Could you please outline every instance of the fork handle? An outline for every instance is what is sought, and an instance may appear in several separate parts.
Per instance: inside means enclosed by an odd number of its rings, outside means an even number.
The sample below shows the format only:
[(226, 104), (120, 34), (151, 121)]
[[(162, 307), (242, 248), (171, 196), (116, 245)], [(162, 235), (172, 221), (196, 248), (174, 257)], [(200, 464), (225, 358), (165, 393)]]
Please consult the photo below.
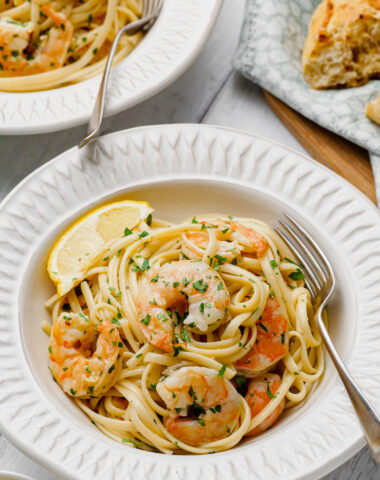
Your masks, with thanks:
[(376, 463), (380, 463), (380, 418), (376, 411), (371, 406), (357, 385), (344, 364), (333, 344), (322, 319), (322, 312), (323, 308), (320, 308), (318, 315), (318, 322), (319, 330), (324, 341), (328, 352), (337, 370), (349, 396), (353, 406), (360, 421), (373, 459)]
[(147, 25), (149, 19), (145, 18), (127, 25), (120, 29), (114, 39), (107, 59), (105, 70), (104, 70), (100, 86), (94, 108), (89, 121), (87, 131), (87, 136), (79, 143), (79, 148), (81, 148), (98, 135), (100, 130), (104, 114), (105, 98), (111, 69), (114, 57), (118, 47), (121, 37), (125, 34), (132, 35), (142, 30), (145, 25)]

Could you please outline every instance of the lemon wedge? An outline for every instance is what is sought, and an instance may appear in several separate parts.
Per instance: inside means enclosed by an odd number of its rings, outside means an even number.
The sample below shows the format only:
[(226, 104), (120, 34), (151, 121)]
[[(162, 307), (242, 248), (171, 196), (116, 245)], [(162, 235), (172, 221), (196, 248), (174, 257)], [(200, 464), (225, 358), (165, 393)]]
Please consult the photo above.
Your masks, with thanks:
[(148, 203), (128, 200), (109, 204), (96, 208), (80, 218), (67, 229), (56, 241), (49, 256), (47, 269), (50, 277), (56, 285), (58, 296), (61, 297), (78, 284), (94, 261), (104, 250), (106, 245), (110, 242), (122, 238), (126, 228), (132, 230), (153, 211)]

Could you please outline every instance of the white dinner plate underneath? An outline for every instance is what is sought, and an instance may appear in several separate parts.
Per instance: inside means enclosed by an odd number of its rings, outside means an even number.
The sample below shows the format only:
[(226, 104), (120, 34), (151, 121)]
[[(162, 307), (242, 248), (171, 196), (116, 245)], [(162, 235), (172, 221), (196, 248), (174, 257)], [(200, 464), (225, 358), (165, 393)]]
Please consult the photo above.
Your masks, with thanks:
[(54, 290), (46, 274), (46, 256), (55, 237), (79, 215), (96, 205), (114, 198), (125, 197), (149, 201), (158, 217), (178, 222), (187, 217), (207, 212), (257, 217), (271, 223), (283, 211), (293, 214), (307, 228), (329, 257), (337, 277), (337, 288), (329, 306), (329, 326), (334, 342), (353, 375), (375, 407), (380, 410), (379, 314), (380, 308), (380, 219), (377, 209), (356, 189), (324, 167), (289, 149), (249, 134), (217, 127), (193, 125), (171, 125), (139, 128), (105, 136), (86, 149), (71, 149), (40, 168), (19, 184), (2, 203), (0, 209), (0, 429), (21, 450), (60, 476), (70, 479), (157, 480), (200, 479), (217, 480), (266, 479), (317, 479), (352, 456), (364, 443), (361, 429), (342, 385), (330, 361), (322, 380), (302, 405), (285, 413), (274, 427), (260, 436), (245, 441), (231, 451), (202, 456), (182, 455), (172, 456), (136, 450), (112, 441), (97, 430), (52, 380), (48, 370), (48, 337), (41, 331), (40, 322), (47, 316), (42, 304)]
[[(200, 52), (210, 33), (222, 4), (222, 0), (164, 0), (162, 11), (154, 26), (132, 52), (113, 69), (107, 96), (106, 116), (117, 113), (141, 102), (159, 92), (177, 79), (191, 64)], [(0, 134), (20, 135), (51, 132), (71, 128), (88, 121), (94, 106), (101, 79), (99, 75), (88, 80), (64, 87), (37, 92), (14, 93), (10, 92), (0, 92)]]

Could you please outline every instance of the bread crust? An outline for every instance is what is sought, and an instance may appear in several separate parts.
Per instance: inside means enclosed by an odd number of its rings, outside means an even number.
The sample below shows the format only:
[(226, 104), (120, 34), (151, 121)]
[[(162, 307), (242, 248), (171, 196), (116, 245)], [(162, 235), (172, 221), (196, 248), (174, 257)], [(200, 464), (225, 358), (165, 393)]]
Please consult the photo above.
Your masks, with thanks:
[(364, 84), (371, 78), (380, 77), (380, 0), (323, 0), (314, 13), (310, 25), (304, 48), (302, 60), (305, 79), (312, 87), (317, 89), (343, 87), (352, 87)]
[(380, 94), (377, 99), (369, 103), (366, 107), (366, 114), (368, 118), (379, 125), (380, 125)]

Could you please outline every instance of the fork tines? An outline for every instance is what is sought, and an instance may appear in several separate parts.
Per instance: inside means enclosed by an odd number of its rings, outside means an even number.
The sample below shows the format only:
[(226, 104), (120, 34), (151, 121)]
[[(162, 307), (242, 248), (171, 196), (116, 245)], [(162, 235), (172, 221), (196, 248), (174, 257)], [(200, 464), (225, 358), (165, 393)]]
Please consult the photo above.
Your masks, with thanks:
[(323, 252), (317, 244), (299, 223), (287, 214), (283, 214), (277, 219), (279, 226), (274, 226), (275, 230), (290, 248), (299, 262), (302, 266), (305, 274), (305, 283), (314, 298), (322, 291), (327, 284), (335, 283), (332, 268)]
[(156, 10), (162, 6), (163, 0), (144, 0), (143, 11), (143, 18), (147, 17), (153, 14)]

